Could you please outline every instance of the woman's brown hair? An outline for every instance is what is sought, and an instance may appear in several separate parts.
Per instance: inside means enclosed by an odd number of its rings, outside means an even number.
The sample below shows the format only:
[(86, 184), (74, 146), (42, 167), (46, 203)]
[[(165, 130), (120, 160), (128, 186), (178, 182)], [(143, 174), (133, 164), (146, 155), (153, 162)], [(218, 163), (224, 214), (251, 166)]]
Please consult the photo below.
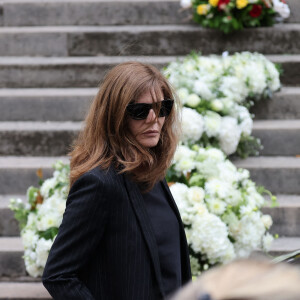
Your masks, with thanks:
[[(157, 68), (149, 64), (137, 62), (126, 62), (118, 65), (111, 69), (105, 76), (85, 118), (84, 125), (86, 126), (80, 131), (78, 136), (71, 146), (71, 150), (68, 154), (70, 157), (70, 187), (84, 173), (98, 166), (102, 169), (107, 169), (112, 165), (123, 173), (128, 173), (135, 182), (142, 183), (146, 190), (151, 189), (157, 180), (163, 179), (170, 164), (178, 142), (179, 127), (178, 118), (178, 103), (174, 90)], [(162, 92), (164, 97), (174, 99), (175, 103), (170, 115), (166, 118), (162, 128), (159, 142), (154, 148), (146, 148), (138, 143), (128, 130), (127, 121), (129, 117), (126, 113), (126, 106), (147, 91), (151, 92), (153, 102), (157, 99)]]

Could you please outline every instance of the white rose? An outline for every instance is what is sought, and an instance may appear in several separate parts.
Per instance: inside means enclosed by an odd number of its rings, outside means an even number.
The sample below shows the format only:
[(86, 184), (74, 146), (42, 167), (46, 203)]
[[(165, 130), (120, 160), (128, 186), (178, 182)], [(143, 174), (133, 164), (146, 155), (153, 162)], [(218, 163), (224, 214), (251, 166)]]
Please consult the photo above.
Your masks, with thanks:
[(186, 99), (186, 104), (191, 107), (194, 108), (198, 106), (200, 104), (201, 100), (199, 96), (193, 93), (194, 94), (190, 94)]
[(198, 202), (203, 202), (205, 196), (205, 192), (204, 192), (203, 188), (195, 186), (191, 186), (193, 187), (190, 187), (187, 193), (187, 197), (188, 199), (191, 203)]
[(219, 112), (223, 110), (224, 106), (221, 100), (217, 99), (213, 100), (211, 103), (211, 107), (214, 111)]

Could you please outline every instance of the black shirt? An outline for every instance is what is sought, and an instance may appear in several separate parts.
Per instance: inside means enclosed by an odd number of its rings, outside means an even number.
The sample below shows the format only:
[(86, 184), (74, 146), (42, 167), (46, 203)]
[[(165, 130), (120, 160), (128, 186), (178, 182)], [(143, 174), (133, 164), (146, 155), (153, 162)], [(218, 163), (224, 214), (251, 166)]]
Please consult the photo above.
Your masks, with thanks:
[(167, 199), (168, 196), (165, 191), (162, 185), (162, 182), (158, 182), (150, 192), (146, 193), (142, 193), (151, 222), (157, 243), (162, 276), (163, 286), (166, 296), (182, 286), (181, 269), (180, 237), (179, 224), (177, 218)]

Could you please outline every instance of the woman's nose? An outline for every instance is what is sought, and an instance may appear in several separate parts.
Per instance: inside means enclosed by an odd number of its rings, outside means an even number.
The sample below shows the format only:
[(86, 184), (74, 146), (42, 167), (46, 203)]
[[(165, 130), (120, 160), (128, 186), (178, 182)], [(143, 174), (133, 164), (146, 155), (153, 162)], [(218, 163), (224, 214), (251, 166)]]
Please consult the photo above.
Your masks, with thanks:
[(147, 124), (148, 122), (152, 122), (156, 119), (157, 119), (156, 115), (153, 109), (150, 109), (150, 110), (146, 119)]

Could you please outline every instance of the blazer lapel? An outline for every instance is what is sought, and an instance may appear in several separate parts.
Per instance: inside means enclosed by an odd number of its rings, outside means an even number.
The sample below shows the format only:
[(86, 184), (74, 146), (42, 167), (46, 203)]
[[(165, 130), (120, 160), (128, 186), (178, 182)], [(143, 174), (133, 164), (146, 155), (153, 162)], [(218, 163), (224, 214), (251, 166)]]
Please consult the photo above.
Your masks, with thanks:
[(129, 198), (132, 204), (143, 234), (147, 244), (154, 267), (155, 272), (161, 294), (164, 298), (164, 294), (162, 282), (162, 278), (159, 259), (158, 250), (154, 232), (151, 226), (151, 222), (147, 213), (143, 198), (137, 184), (130, 180), (126, 174), (124, 174), (125, 185), (129, 195)]

